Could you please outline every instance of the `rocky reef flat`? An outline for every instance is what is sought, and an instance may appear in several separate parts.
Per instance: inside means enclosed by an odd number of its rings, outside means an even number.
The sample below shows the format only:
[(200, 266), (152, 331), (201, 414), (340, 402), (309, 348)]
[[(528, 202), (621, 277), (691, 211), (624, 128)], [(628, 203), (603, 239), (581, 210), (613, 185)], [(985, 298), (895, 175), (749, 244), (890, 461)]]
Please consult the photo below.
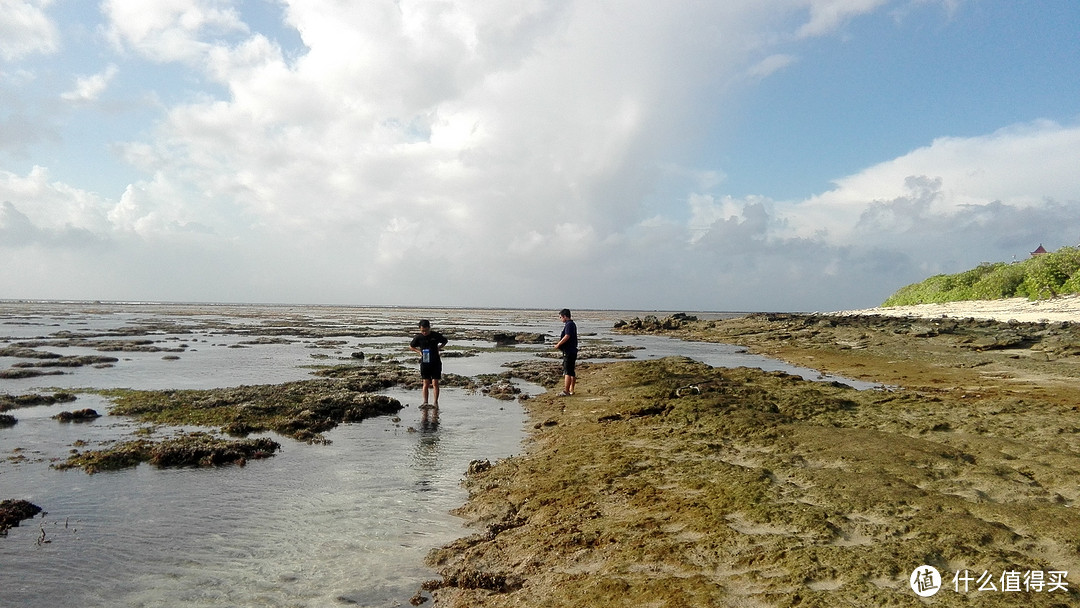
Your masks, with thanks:
[(748, 369), (717, 369), (683, 358), (582, 365), (575, 396), (542, 395), (527, 402), (533, 429), (525, 455), (473, 467), (465, 482), (471, 498), (459, 511), (476, 532), (428, 555), (444, 578), (432, 582), (438, 606), (920, 606), (910, 580), (920, 566), (936, 567), (942, 577), (934, 606), (1065, 606), (1080, 603), (1080, 492), (1075, 482), (1080, 472), (1080, 405), (1080, 332), (1071, 322), (1003, 322), (986, 319), (902, 317), (870, 314), (820, 315), (756, 314), (723, 321), (701, 321), (687, 317), (626, 320), (621, 330), (732, 344), (829, 373), (880, 383), (879, 390), (856, 390), (836, 382), (815, 382), (780, 373)]

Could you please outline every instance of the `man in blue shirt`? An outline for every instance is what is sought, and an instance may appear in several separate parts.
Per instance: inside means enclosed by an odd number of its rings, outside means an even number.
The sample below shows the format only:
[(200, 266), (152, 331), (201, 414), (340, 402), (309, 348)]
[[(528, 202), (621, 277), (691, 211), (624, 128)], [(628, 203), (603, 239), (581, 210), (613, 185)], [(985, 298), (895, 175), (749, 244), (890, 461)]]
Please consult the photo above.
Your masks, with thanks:
[(576, 382), (575, 366), (578, 352), (578, 340), (576, 323), (572, 320), (570, 310), (565, 308), (560, 311), (560, 317), (564, 324), (560, 339), (554, 347), (563, 352), (564, 389), (559, 396), (568, 396), (573, 395)]

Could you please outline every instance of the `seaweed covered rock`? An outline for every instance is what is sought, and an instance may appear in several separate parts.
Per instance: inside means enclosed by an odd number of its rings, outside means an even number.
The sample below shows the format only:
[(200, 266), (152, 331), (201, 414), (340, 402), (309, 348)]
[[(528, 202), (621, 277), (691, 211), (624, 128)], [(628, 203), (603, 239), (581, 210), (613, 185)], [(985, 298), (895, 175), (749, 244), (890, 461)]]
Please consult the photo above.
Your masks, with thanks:
[(41, 507), (24, 500), (9, 500), (0, 501), (0, 536), (6, 535), (10, 528), (18, 526), (21, 521), (33, 517), (42, 511)]
[(115, 391), (111, 393), (115, 404), (111, 414), (133, 416), (143, 421), (161, 424), (217, 427), (225, 434), (242, 437), (258, 432), (273, 431), (292, 438), (313, 443), (326, 443), (323, 433), (344, 422), (357, 422), (373, 416), (396, 413), (403, 407), (397, 399), (368, 392), (372, 383), (381, 384), (377, 373), (364, 375), (361, 379), (349, 374), (334, 378), (293, 382), (276, 385), (261, 385), (216, 389), (150, 391)]
[(517, 378), (538, 384), (550, 388), (557, 386), (563, 381), (563, 371), (561, 363), (557, 361), (546, 361), (534, 360), (532, 361), (517, 361), (505, 363), (502, 367), (506, 367), (510, 370), (499, 375), (508, 378)]
[(37, 363), (23, 362), (17, 363), (12, 366), (15, 368), (49, 368), (66, 367), (70, 368), (87, 366), (102, 367), (110, 367), (119, 360), (117, 357), (105, 356), (83, 355), (85, 356), (65, 356), (57, 358), (50, 358)]
[(495, 382), (488, 386), (482, 387), (481, 392), (486, 395), (493, 398), (503, 400), (511, 400), (516, 399), (523, 391), (508, 380), (503, 379)]
[(44, 405), (49, 405), (74, 401), (76, 397), (73, 393), (58, 392), (51, 395), (45, 395), (34, 393), (22, 395), (12, 395), (5, 393), (0, 393), (0, 412), (16, 409)]
[(93, 450), (74, 454), (63, 463), (52, 465), (58, 469), (81, 468), (88, 473), (129, 468), (145, 462), (161, 468), (180, 467), (208, 467), (232, 464), (245, 465), (248, 460), (267, 458), (274, 455), (280, 448), (280, 444), (268, 438), (232, 440), (214, 436), (207, 433), (190, 433), (159, 442), (142, 439), (120, 443), (103, 450)]
[(655, 315), (647, 315), (643, 318), (636, 317), (629, 320), (618, 320), (612, 328), (626, 332), (638, 332), (647, 333), (676, 330), (682, 328), (684, 324), (691, 323), (698, 321), (697, 317), (681, 313), (676, 313), (672, 315), (659, 320)]
[(496, 332), (491, 335), (493, 341), (499, 346), (510, 346), (518, 344), (540, 344), (544, 343), (546, 339), (543, 334), (535, 333), (516, 333)]
[[(983, 370), (926, 363), (935, 378), (963, 380), (950, 389), (857, 390), (782, 373), (746, 368), (716, 368), (685, 358), (587, 366), (580, 371), (577, 397), (566, 399), (541, 394), (528, 408), (533, 430), (526, 453), (489, 465), (471, 464), (464, 483), (470, 502), (454, 512), (479, 531), (431, 552), (426, 560), (444, 579), (431, 585), (437, 606), (761, 606), (916, 605), (907, 582), (912, 567), (932, 556), (943, 563), (980, 563), (1000, 572), (1055, 556), (1071, 571), (1080, 537), (1074, 474), (1080, 467), (1074, 443), (1080, 419), (1075, 400), (1076, 376), (1060, 380), (1060, 400), (994, 390), (1009, 378), (985, 377), (981, 396), (968, 389)], [(1027, 593), (1022, 604), (1042, 607), (1078, 605), (1079, 593), (1064, 589), (1054, 593)], [(850, 356), (851, 363), (892, 373), (897, 360), (893, 354), (877, 363), (863, 356), (863, 348)], [(897, 335), (888, 330), (862, 339), (869, 345)], [(1003, 599), (979, 605), (1006, 606), (1018, 596)], [(955, 362), (970, 352), (950, 347)]]
[(175, 441), (164, 441), (150, 450), (149, 463), (159, 467), (183, 467), (190, 466), (205, 467), (232, 464), (244, 465), (248, 459), (268, 458), (280, 449), (280, 444), (268, 438), (260, 438), (240, 440), (226, 440), (206, 434), (195, 433)]
[(95, 410), (91, 408), (85, 408), (80, 410), (70, 411), (64, 411), (52, 417), (55, 419), (62, 422), (77, 422), (90, 421), (102, 416)]
[(22, 379), (50, 375), (63, 375), (64, 372), (56, 370), (45, 372), (37, 369), (21, 368), (13, 368), (0, 371), (0, 379)]

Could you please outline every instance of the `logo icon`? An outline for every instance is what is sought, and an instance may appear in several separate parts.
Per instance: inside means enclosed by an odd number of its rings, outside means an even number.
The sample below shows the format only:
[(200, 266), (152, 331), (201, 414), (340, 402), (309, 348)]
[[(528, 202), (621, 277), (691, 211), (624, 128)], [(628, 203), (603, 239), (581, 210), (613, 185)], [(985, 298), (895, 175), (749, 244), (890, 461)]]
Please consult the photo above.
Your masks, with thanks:
[(909, 582), (911, 588), (919, 597), (929, 597), (934, 595), (940, 590), (942, 580), (939, 571), (934, 567), (927, 565), (922, 565), (915, 569), (911, 574)]

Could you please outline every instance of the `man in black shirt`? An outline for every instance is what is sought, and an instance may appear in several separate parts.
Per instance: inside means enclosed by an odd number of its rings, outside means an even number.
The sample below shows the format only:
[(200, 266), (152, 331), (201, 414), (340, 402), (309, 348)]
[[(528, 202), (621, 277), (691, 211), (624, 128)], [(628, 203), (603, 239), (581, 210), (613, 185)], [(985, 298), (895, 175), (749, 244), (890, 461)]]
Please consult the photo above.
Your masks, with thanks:
[(576, 379), (575, 367), (578, 351), (578, 339), (576, 323), (572, 320), (570, 311), (564, 308), (559, 312), (561, 320), (564, 324), (560, 339), (554, 347), (563, 352), (564, 389), (559, 396), (569, 396), (574, 394)]
[[(423, 399), (422, 408), (438, 407), (439, 393), (439, 383), (442, 366), (439, 350), (449, 342), (442, 334), (431, 330), (429, 321), (425, 319), (418, 323), (420, 333), (415, 335), (410, 345), (410, 349), (421, 355), (420, 368), (420, 374), (423, 381), (422, 395)], [(428, 404), (429, 388), (433, 394), (433, 404)]]

